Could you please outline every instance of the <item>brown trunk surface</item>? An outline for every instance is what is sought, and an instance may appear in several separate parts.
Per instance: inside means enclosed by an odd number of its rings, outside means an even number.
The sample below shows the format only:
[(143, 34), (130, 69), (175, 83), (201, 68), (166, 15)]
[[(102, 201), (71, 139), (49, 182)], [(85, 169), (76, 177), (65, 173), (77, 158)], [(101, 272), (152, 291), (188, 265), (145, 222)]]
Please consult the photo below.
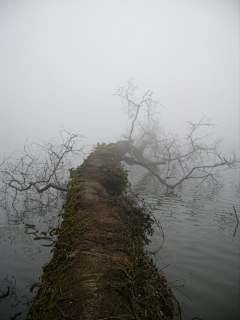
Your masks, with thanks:
[(174, 298), (163, 274), (159, 273), (152, 262), (144, 252), (143, 247), (147, 231), (151, 232), (151, 223), (150, 218), (144, 210), (122, 194), (127, 182), (126, 175), (120, 166), (121, 159), (128, 150), (128, 144), (124, 142), (117, 142), (92, 155), (78, 168), (72, 172), (71, 188), (67, 195), (63, 216), (63, 224), (57, 229), (58, 241), (54, 249), (54, 256), (50, 263), (44, 266), (41, 286), (26, 319), (87, 319), (91, 320), (116, 319), (172, 319), (177, 315), (173, 303)]

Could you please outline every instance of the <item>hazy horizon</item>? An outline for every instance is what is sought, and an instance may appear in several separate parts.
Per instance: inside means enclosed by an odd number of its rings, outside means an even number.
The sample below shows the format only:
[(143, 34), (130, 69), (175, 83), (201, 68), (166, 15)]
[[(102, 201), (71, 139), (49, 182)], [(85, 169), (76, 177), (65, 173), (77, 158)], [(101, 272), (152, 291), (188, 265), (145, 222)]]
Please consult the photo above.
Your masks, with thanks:
[(215, 129), (216, 136), (225, 138), (224, 149), (239, 148), (239, 1), (235, 0), (159, 1), (114, 1), (106, 0), (72, 1), (47, 1), (33, 0), (29, 1), (1, 0), (0, 5), (1, 49), (1, 141), (1, 156), (8, 156), (12, 150), (22, 148), (26, 139), (38, 142), (58, 136), (59, 127), (63, 125), (73, 133), (78, 131), (87, 137), (82, 144), (108, 143), (117, 141), (126, 128), (126, 116), (122, 113), (120, 101), (114, 95), (118, 85), (123, 86), (130, 78), (144, 92), (150, 89), (164, 107), (160, 108), (163, 123), (176, 133), (182, 133), (182, 124), (186, 121), (198, 121), (204, 115), (218, 125)]

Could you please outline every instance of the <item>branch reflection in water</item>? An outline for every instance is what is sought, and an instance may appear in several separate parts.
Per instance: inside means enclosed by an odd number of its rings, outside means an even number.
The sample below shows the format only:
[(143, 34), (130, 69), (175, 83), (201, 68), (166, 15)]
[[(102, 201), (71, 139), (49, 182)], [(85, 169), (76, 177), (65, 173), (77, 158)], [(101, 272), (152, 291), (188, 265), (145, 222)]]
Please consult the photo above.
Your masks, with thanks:
[[(226, 320), (226, 318), (239, 319), (238, 257), (239, 229), (237, 225), (237, 217), (240, 211), (239, 196), (236, 191), (238, 172), (226, 173), (224, 177), (224, 187), (217, 190), (211, 190), (209, 186), (204, 184), (196, 188), (192, 185), (187, 184), (167, 195), (150, 175), (146, 175), (142, 169), (132, 167), (129, 176), (135, 192), (145, 199), (146, 203), (154, 214), (157, 220), (160, 220), (165, 236), (163, 247), (157, 255), (153, 256), (159, 269), (163, 269), (182, 307), (183, 313), (188, 320), (193, 318)], [(30, 212), (19, 215), (19, 219), (10, 212), (8, 216), (1, 214), (1, 280), (0, 287), (2, 295), (10, 288), (11, 294), (1, 299), (0, 306), (1, 319), (7, 319), (17, 314), (17, 319), (25, 319), (30, 300), (36, 292), (37, 287), (30, 292), (30, 288), (37, 282), (42, 270), (42, 266), (52, 258), (51, 248), (56, 240), (49, 232), (59, 224), (58, 210), (47, 213), (37, 209), (35, 213)], [(156, 251), (162, 242), (162, 237), (157, 227), (147, 250)], [(14, 276), (16, 280), (14, 291), (9, 282), (14, 283)], [(134, 170), (139, 170), (137, 175)]]

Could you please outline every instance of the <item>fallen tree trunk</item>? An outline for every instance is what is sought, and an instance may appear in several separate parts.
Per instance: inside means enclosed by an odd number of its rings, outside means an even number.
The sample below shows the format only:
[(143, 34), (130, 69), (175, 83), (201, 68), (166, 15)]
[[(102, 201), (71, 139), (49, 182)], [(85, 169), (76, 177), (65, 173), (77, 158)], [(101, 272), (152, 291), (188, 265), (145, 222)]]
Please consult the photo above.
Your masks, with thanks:
[(122, 169), (120, 165), (121, 160), (129, 149), (129, 145), (126, 141), (110, 145), (88, 157), (81, 166), (71, 172), (70, 190), (67, 194), (66, 203), (62, 214), (63, 220), (61, 227), (57, 228), (58, 240), (54, 248), (54, 255), (50, 263), (44, 266), (41, 285), (26, 318), (29, 319), (87, 319), (91, 320), (116, 319), (173, 319), (178, 316), (174, 304), (175, 300), (163, 274), (158, 271), (153, 263), (144, 252), (143, 245), (148, 242), (147, 235), (152, 233), (152, 221), (150, 216), (143, 207), (137, 205), (122, 193), (127, 184), (127, 174)]

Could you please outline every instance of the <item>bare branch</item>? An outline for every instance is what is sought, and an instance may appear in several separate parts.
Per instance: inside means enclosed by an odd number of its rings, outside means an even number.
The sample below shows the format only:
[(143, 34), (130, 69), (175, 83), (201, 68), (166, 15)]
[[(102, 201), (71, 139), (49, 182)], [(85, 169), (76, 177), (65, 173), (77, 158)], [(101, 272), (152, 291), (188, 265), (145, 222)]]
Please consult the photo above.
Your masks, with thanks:
[[(144, 131), (153, 132), (153, 129), (156, 124), (156, 119), (159, 115), (159, 111), (158, 108), (160, 105), (158, 101), (153, 100), (152, 95), (153, 93), (149, 90), (139, 98), (136, 97), (136, 93), (138, 89), (131, 80), (124, 86), (119, 87), (115, 95), (119, 97), (122, 103), (122, 108), (127, 114), (130, 120), (132, 120), (131, 124), (131, 128), (126, 139), (130, 140), (134, 140), (134, 133), (137, 137), (143, 128)], [(146, 130), (147, 126), (149, 128)]]
[(131, 80), (124, 86), (119, 88), (116, 95), (120, 98), (124, 110), (131, 121), (131, 127), (128, 134), (123, 136), (131, 142), (131, 158), (125, 156), (124, 160), (131, 165), (140, 165), (150, 171), (158, 180), (163, 185), (168, 189), (173, 189), (187, 180), (192, 179), (199, 179), (200, 183), (206, 180), (210, 180), (216, 185), (221, 185), (217, 177), (220, 168), (235, 168), (239, 166), (239, 160), (233, 152), (227, 156), (218, 150), (222, 140), (211, 141), (212, 134), (209, 130), (215, 127), (210, 120), (204, 116), (196, 123), (188, 121), (187, 126), (188, 132), (185, 139), (181, 139), (177, 136), (172, 134), (166, 134), (160, 122), (158, 107), (160, 106), (158, 102), (152, 99), (152, 92), (149, 90), (138, 98), (136, 96), (137, 92), (137, 88)]
[[(76, 165), (76, 159), (79, 164), (79, 159), (83, 154), (83, 148), (78, 148), (78, 144), (83, 137), (78, 133), (73, 135), (62, 126), (60, 132), (61, 142), (59, 143), (52, 138), (47, 142), (43, 140), (41, 144), (37, 143), (30, 143), (26, 141), (22, 152), (16, 151), (7, 158), (2, 161), (0, 168), (0, 178), (2, 183), (0, 191), (1, 197), (1, 206), (6, 208), (8, 199), (17, 211), (16, 205), (24, 202), (30, 204), (44, 200), (45, 203), (56, 204), (56, 199), (60, 196), (59, 192), (68, 191), (67, 182), (70, 168)], [(36, 192), (38, 193), (41, 200), (37, 197)], [(41, 195), (45, 190), (45, 196)]]

